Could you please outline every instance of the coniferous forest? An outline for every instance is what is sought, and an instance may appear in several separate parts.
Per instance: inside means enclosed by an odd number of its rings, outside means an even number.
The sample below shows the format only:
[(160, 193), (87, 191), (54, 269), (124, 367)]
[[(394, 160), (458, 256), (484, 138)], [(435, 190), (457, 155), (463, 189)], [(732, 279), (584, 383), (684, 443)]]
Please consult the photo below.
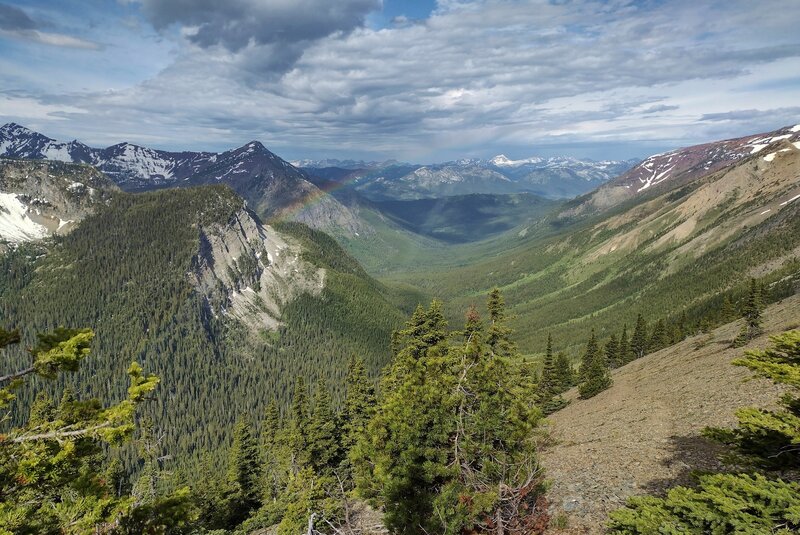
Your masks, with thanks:
[(800, 51), (800, 1), (482, 0), (129, 0), (108, 1), (0, 0), (0, 535), (800, 535)]

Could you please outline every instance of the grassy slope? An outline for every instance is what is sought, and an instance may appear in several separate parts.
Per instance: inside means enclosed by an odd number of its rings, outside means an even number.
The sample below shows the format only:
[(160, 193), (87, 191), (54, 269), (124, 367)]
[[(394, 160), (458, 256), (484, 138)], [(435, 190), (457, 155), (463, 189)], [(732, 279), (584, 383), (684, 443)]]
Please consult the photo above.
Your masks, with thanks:
[[(578, 350), (592, 327), (603, 337), (621, 329), (623, 322), (631, 327), (639, 311), (651, 320), (678, 315), (684, 310), (696, 318), (718, 307), (726, 290), (739, 297), (750, 275), (762, 276), (767, 284), (799, 273), (800, 221), (797, 203), (779, 207), (780, 202), (797, 192), (796, 173), (800, 165), (798, 153), (786, 153), (782, 160), (769, 165), (755, 157), (736, 167), (715, 174), (679, 190), (648, 197), (642, 203), (628, 203), (594, 219), (572, 222), (541, 222), (521, 238), (517, 229), (493, 240), (456, 246), (418, 247), (392, 272), (376, 270), (385, 282), (412, 285), (447, 300), (451, 317), (456, 319), (471, 302), (482, 301), (487, 290), (496, 284), (502, 288), (515, 316), (514, 323), (523, 352), (541, 352), (548, 332), (552, 332), (557, 347)], [(760, 213), (767, 207), (773, 208), (767, 216)], [(777, 291), (786, 292), (785, 284)]]
[(646, 356), (614, 371), (612, 388), (589, 400), (576, 400), (577, 392), (571, 391), (566, 395), (573, 400), (566, 408), (550, 416), (554, 442), (543, 455), (543, 465), (553, 485), (549, 493), (555, 512), (566, 511), (569, 517), (569, 529), (555, 533), (602, 533), (602, 525), (608, 512), (623, 505), (628, 496), (661, 491), (676, 484), (691, 484), (691, 470), (721, 470), (717, 455), (723, 451), (719, 445), (703, 438), (699, 433), (707, 426), (728, 427), (735, 424), (734, 410), (743, 406), (769, 406), (775, 402), (782, 391), (772, 383), (761, 379), (749, 380), (753, 374), (744, 368), (732, 366), (730, 362), (748, 348), (762, 348), (768, 345), (768, 335), (800, 327), (800, 294), (769, 307), (764, 314), (765, 333), (743, 348), (730, 349), (730, 341), (737, 335), (741, 321), (725, 325), (708, 334), (697, 335), (671, 347)]

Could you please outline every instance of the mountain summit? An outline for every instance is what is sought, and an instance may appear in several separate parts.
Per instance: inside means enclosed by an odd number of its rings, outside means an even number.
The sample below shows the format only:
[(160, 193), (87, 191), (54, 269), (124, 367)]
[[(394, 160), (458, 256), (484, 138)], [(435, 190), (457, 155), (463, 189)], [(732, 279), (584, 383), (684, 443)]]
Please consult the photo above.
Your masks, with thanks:
[(305, 223), (312, 227), (331, 232), (351, 236), (364, 231), (363, 224), (344, 206), (311, 183), (305, 173), (271, 152), (260, 142), (252, 141), (241, 147), (220, 153), (204, 152), (172, 152), (153, 149), (125, 142), (100, 149), (90, 147), (77, 141), (60, 142), (15, 123), (8, 123), (0, 128), (0, 157), (34, 160), (53, 160), (92, 165), (107, 175), (125, 191), (141, 191), (170, 187), (183, 187), (221, 183), (228, 184), (247, 201), (259, 216), (267, 220), (288, 219)]

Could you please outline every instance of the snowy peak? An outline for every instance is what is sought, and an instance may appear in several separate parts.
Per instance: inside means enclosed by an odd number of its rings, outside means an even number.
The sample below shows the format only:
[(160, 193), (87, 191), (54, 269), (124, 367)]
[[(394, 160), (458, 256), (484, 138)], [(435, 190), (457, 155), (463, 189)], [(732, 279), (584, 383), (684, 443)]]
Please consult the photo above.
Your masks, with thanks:
[(503, 153), (492, 158), (490, 161), (491, 164), (497, 166), (509, 166), (514, 165), (514, 162), (505, 156)]
[[(140, 191), (169, 187), (184, 187), (224, 182), (244, 198), (266, 220), (290, 211), (291, 218), (318, 229), (353, 234), (366, 231), (349, 210), (334, 199), (324, 194), (308, 180), (307, 175), (271, 152), (260, 142), (252, 141), (241, 147), (220, 153), (200, 152), (172, 152), (153, 149), (129, 143), (121, 143), (105, 148), (92, 148), (75, 141), (67, 143), (59, 142), (15, 124), (3, 126), (0, 141), (0, 156), (30, 160), (51, 160), (89, 164), (100, 170), (126, 191)], [(308, 197), (321, 198), (320, 202), (300, 210), (294, 208), (304, 205)]]
[(544, 162), (545, 158), (535, 157), (518, 160), (513, 160), (502, 154), (500, 154), (489, 160), (489, 163), (497, 167), (517, 167), (528, 164), (538, 164)]

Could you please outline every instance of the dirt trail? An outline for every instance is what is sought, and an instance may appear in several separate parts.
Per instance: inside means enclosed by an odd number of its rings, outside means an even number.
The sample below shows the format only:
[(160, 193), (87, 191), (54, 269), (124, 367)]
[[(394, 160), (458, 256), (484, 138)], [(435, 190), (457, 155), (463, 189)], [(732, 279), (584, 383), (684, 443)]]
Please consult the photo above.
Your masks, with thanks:
[(730, 349), (730, 342), (740, 329), (740, 321), (725, 325), (706, 335), (698, 335), (669, 348), (646, 356), (614, 371), (614, 387), (589, 400), (578, 400), (574, 390), (566, 394), (572, 401), (568, 406), (550, 417), (554, 444), (545, 451), (542, 460), (547, 476), (552, 482), (550, 493), (554, 515), (564, 512), (568, 517), (568, 528), (551, 532), (565, 534), (602, 533), (608, 512), (622, 506), (631, 495), (659, 492), (674, 485), (691, 483), (690, 471), (721, 468), (716, 457), (721, 451), (720, 446), (703, 438), (700, 433), (707, 426), (731, 426), (735, 423), (734, 410), (743, 405), (767, 406), (775, 403), (781, 390), (766, 380), (751, 379), (752, 372), (730, 364), (744, 349), (765, 347), (769, 343), (768, 335), (800, 326), (800, 294), (769, 307), (764, 314), (765, 334), (743, 348)]

